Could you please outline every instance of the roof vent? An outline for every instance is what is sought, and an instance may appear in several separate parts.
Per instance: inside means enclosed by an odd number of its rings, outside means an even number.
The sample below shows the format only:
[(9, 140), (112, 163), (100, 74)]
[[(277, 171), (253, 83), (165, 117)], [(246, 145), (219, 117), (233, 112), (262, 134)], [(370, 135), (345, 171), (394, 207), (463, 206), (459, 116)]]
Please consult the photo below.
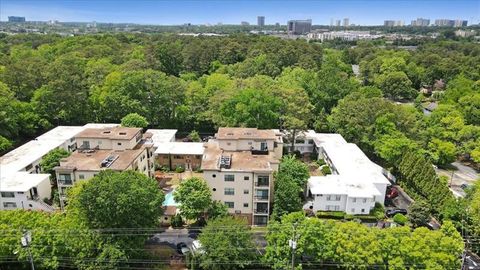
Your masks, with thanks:
[(233, 136), (235, 134), (230, 132), (225, 135), (229, 136)]
[(101, 167), (107, 167), (107, 168), (111, 166), (116, 159), (118, 159), (119, 156), (117, 155), (110, 155), (101, 162)]
[(110, 131), (103, 131), (102, 134), (110, 134), (112, 132)]
[(119, 135), (127, 135), (127, 133), (125, 132), (120, 132)]
[(220, 158), (220, 168), (230, 169), (231, 167), (231, 156), (226, 156), (222, 155)]
[(249, 136), (253, 134), (250, 132), (245, 132), (244, 135)]

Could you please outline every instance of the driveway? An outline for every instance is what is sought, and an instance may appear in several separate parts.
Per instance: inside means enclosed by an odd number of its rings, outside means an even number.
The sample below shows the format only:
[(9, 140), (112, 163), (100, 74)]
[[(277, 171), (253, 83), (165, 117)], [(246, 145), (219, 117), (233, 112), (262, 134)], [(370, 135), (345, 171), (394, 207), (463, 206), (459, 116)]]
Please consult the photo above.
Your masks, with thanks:
[(164, 231), (165, 232), (155, 234), (147, 241), (151, 244), (164, 244), (166, 243), (174, 246), (175, 248), (178, 243), (183, 242), (187, 244), (187, 246), (191, 247), (192, 243), (195, 239), (190, 237), (188, 229), (175, 229), (169, 228)]
[(451, 164), (453, 167), (453, 171), (444, 169), (437, 168), (436, 171), (438, 175), (443, 175), (448, 177), (450, 187), (453, 193), (457, 196), (465, 196), (465, 192), (460, 186), (463, 184), (471, 185), (480, 178), (480, 174), (474, 169), (465, 165), (460, 162), (456, 161)]

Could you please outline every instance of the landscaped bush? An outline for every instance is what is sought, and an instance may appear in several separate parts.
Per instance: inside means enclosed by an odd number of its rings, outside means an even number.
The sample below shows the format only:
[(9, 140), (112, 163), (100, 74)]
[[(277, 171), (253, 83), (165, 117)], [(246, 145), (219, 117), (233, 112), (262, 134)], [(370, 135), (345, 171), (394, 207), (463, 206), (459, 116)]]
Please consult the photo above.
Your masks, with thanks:
[(345, 217), (345, 212), (341, 211), (318, 211), (316, 215), (317, 215), (318, 218), (331, 219), (344, 219)]
[(405, 225), (407, 223), (408, 219), (405, 215), (399, 213), (397, 214), (393, 217), (394, 222), (400, 225)]
[(320, 166), (322, 166), (326, 164), (326, 163), (323, 159), (320, 159), (316, 160), (316, 163)]
[(372, 215), (355, 215), (354, 217), (357, 219), (361, 220), (363, 222), (374, 222), (378, 221), (378, 218), (376, 216)]
[(377, 202), (376, 201), (374, 208), (370, 211), (370, 215), (374, 216), (379, 220), (383, 219), (385, 216), (385, 209), (383, 205)]
[(181, 166), (177, 166), (175, 169), (176, 173), (181, 173), (185, 172), (185, 168)]
[(176, 228), (181, 227), (182, 227), (184, 223), (182, 217), (178, 214), (176, 214), (176, 215), (172, 217), (171, 222), (172, 227)]
[(332, 173), (330, 167), (325, 165), (325, 167), (324, 165), (321, 169), (321, 171), (324, 175), (328, 175)]

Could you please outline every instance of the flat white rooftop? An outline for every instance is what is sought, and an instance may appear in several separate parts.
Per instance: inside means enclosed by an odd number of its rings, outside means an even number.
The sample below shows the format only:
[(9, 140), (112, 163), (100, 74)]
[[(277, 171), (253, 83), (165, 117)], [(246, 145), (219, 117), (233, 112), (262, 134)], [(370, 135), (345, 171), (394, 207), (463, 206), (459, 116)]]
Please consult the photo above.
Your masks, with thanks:
[(313, 176), (309, 178), (308, 183), (308, 187), (312, 194), (316, 195), (317, 194), (348, 195), (349, 197), (358, 198), (372, 198), (375, 196), (380, 196), (381, 194), (375, 187), (373, 184), (365, 181), (357, 180), (341, 175), (329, 175), (325, 176)]
[(177, 131), (176, 129), (149, 129), (145, 132), (147, 133), (151, 133), (152, 135), (151, 140), (152, 140), (155, 147), (159, 144), (169, 142), (174, 142), (175, 140), (175, 135)]
[(44, 181), (49, 181), (50, 174), (32, 174), (25, 172), (18, 172), (11, 175), (7, 178), (2, 179), (1, 184), (1, 191), (6, 192), (26, 192), (33, 187), (38, 185)]
[(388, 184), (390, 183), (387, 178), (383, 174), (383, 168), (370, 160), (357, 145), (352, 143), (340, 144), (325, 143), (321, 146), (325, 151), (336, 169), (339, 175), (348, 176), (373, 183), (383, 183)]
[(203, 155), (205, 149), (204, 147), (204, 143), (196, 142), (166, 142), (164, 143), (159, 143), (155, 145), (158, 148), (155, 150), (155, 154), (167, 154), (188, 155)]

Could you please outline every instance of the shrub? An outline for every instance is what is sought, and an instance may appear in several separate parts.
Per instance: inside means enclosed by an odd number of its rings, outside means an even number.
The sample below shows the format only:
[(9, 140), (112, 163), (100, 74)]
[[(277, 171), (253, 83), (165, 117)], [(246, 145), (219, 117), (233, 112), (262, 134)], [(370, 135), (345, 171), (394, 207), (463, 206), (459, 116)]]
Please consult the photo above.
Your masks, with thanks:
[(172, 227), (176, 228), (181, 227), (182, 227), (184, 223), (182, 217), (178, 214), (176, 214), (176, 215), (172, 217), (171, 222)]
[(377, 202), (376, 201), (374, 208), (370, 211), (370, 215), (374, 216), (379, 220), (383, 219), (385, 216), (385, 209), (383, 205)]
[(399, 213), (395, 215), (393, 219), (395, 223), (399, 224), (400, 225), (405, 225), (407, 223), (408, 219), (405, 215)]
[(372, 215), (357, 215), (353, 216), (357, 219), (358, 219), (364, 222), (375, 222), (379, 219), (376, 216)]
[(317, 212), (317, 216), (318, 218), (329, 219), (344, 219), (345, 217), (345, 212), (341, 211), (319, 211)]
[(332, 173), (330, 167), (325, 165), (325, 167), (324, 165), (321, 169), (321, 171), (324, 175), (328, 175)]
[(315, 161), (317, 162), (316, 163), (320, 166), (326, 165), (326, 163), (323, 159), (319, 159)]
[(175, 168), (175, 172), (177, 173), (181, 173), (185, 172), (185, 168), (182, 166), (178, 166)]

